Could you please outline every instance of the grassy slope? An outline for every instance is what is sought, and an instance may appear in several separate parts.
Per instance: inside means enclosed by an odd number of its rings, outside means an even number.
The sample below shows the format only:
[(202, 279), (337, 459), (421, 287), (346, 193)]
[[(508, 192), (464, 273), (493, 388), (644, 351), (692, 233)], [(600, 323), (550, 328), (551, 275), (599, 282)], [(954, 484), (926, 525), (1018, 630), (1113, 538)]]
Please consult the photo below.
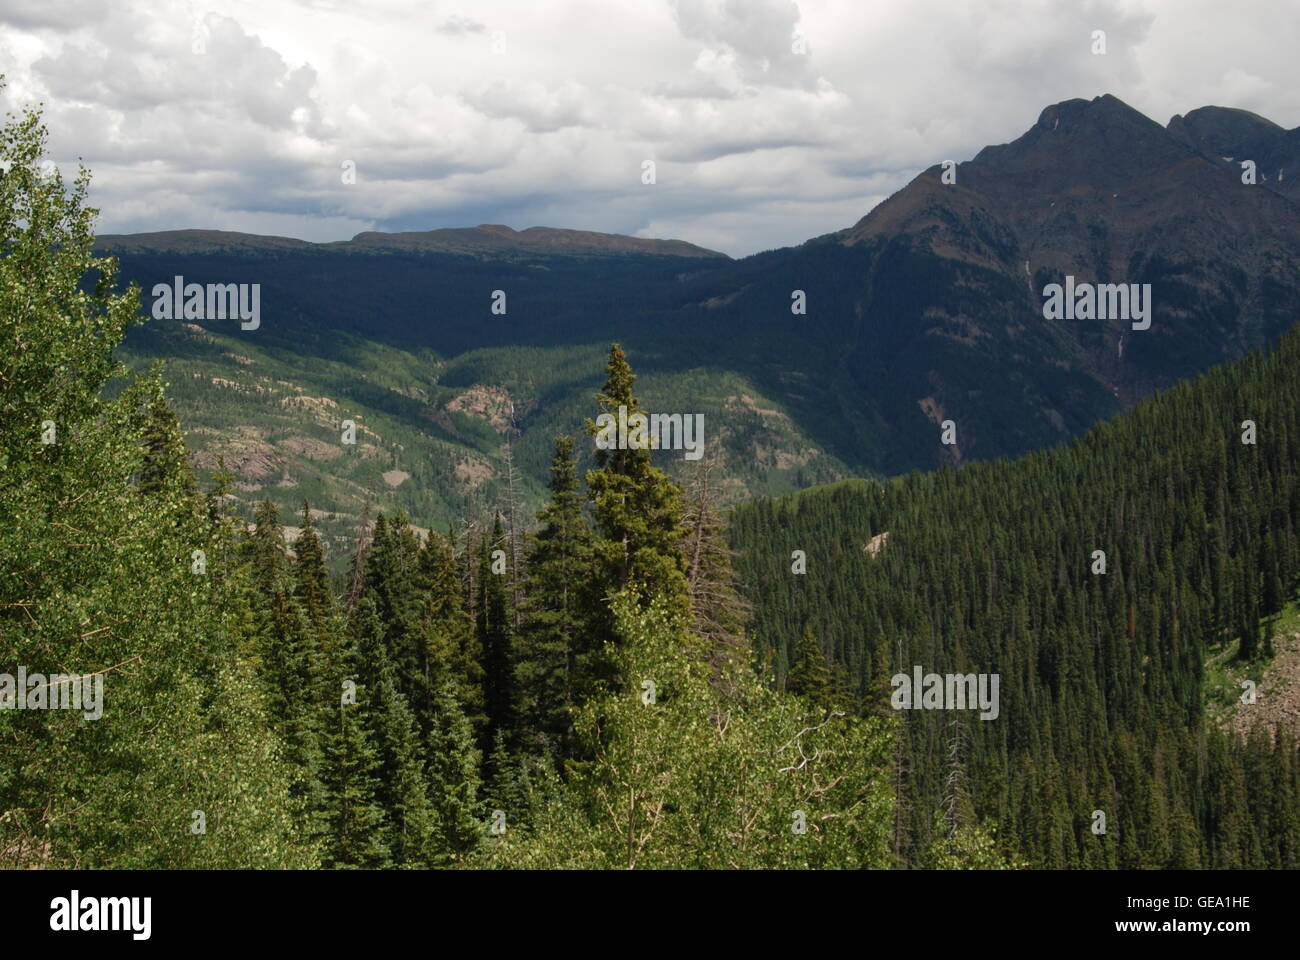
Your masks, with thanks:
[[(478, 349), (449, 360), (429, 349), (405, 349), (332, 330), (316, 344), (307, 332), (295, 342), (202, 328), (179, 321), (151, 320), (130, 335), (121, 358), (135, 370), (160, 360), (199, 475), (206, 481), (222, 455), (237, 475), (236, 493), (246, 514), (254, 501), (270, 496), (291, 525), (305, 498), (314, 508), (336, 568), (343, 562), (366, 499), (382, 510), (404, 509), (417, 526), (441, 529), (502, 504), (506, 490), (505, 442), (512, 435), (519, 496), (530, 516), (541, 504), (554, 435), (581, 433), (584, 418), (593, 417), (608, 344)], [(637, 383), (645, 410), (705, 414), (705, 452), (722, 454), (729, 499), (780, 493), (845, 475), (848, 471), (797, 429), (783, 409), (739, 374), (700, 368), (657, 372)], [(664, 452), (658, 459), (673, 473), (690, 469), (680, 453)], [(357, 424), (355, 445), (341, 443), (344, 419)], [(581, 445), (583, 461), (590, 461), (590, 442)]]

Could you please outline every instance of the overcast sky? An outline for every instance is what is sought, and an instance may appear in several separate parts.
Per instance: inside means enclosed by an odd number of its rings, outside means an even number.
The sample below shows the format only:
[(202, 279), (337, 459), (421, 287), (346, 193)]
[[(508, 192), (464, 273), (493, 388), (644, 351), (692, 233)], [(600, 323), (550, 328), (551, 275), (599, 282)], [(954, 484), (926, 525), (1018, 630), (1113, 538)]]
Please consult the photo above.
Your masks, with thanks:
[[(847, 227), (926, 166), (1020, 136), (1048, 103), (1110, 92), (1159, 122), (1206, 104), (1248, 108), (1290, 128), (1300, 125), (1300, 3), (1208, 0), (585, 0), (414, 3), (403, 0), (113, 0), (4, 0), (0, 5), (0, 71), (8, 76), (3, 106), (11, 110), (43, 100), (51, 136), (51, 157), (68, 174), (79, 157), (91, 168), (101, 233), (208, 227), (328, 241), (366, 230), (419, 230), (500, 222), (518, 229), (539, 225), (682, 239), (739, 256)], [(1093, 55), (1093, 30), (1105, 30), (1107, 53)], [(655, 161), (656, 184), (641, 183), (645, 160)], [(355, 163), (356, 183), (342, 183), (344, 162)]]

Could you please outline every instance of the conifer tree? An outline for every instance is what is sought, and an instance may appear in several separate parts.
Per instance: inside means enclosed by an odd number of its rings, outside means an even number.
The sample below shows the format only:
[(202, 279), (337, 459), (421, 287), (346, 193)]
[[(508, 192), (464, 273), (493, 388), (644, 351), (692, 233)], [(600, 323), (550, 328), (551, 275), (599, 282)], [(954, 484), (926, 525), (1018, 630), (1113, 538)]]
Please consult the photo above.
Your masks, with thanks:
[(324, 719), (321, 708), (323, 662), (320, 654), (318, 633), (296, 598), (277, 508), (270, 499), (258, 504), (254, 531), (245, 544), (246, 568), (254, 583), (251, 593), (261, 677), (266, 690), (269, 721), (285, 746), (285, 757), (293, 768), (293, 795), (303, 801), (309, 819), (315, 821), (324, 804), (322, 780)]
[(458, 703), (454, 683), (447, 678), (435, 693), (434, 725), (428, 737), (428, 776), (430, 795), (436, 818), (436, 855), (441, 863), (461, 863), (475, 848), (482, 838), (483, 828), (479, 798), (481, 754), (476, 745), (473, 729)]
[(753, 655), (745, 630), (750, 605), (738, 594), (732, 563), (733, 554), (726, 539), (724, 523), (717, 512), (717, 458), (711, 457), (700, 462), (688, 485), (684, 518), (685, 535), (683, 545), (687, 563), (686, 574), (695, 630), (708, 644), (710, 662), (714, 672), (714, 681), (726, 689), (734, 685), (734, 674), (740, 670), (751, 670)]
[(494, 743), (499, 731), (509, 741), (515, 736), (516, 700), (515, 667), (507, 578), (500, 564), (500, 553), (494, 558), (495, 551), (504, 550), (501, 516), (497, 513), (490, 539), (486, 536), (480, 539), (478, 562), (476, 618), (476, 629), (483, 653), (484, 691), (488, 743)]
[[(592, 639), (594, 649), (603, 651), (605, 644), (619, 642), (607, 601), (616, 593), (632, 587), (644, 603), (661, 596), (671, 606), (684, 612), (690, 605), (683, 541), (681, 491), (677, 484), (652, 462), (651, 450), (630, 429), (625, 446), (612, 436), (621, 417), (631, 423), (635, 415), (644, 416), (633, 392), (634, 375), (622, 349), (615, 343), (610, 349), (606, 382), (597, 399), (602, 414), (610, 417), (601, 424), (589, 419), (586, 423), (587, 430), (598, 442), (594, 468), (586, 477), (595, 529), (594, 550), (597, 563), (593, 583), (598, 601), (592, 615)], [(592, 675), (585, 682), (615, 683), (613, 663), (602, 656), (592, 663)]]
[(427, 866), (435, 855), (436, 831), (435, 816), (428, 792), (421, 737), (414, 714), (399, 688), (395, 666), (385, 648), (384, 632), (374, 599), (367, 597), (360, 608), (359, 647), (360, 658), (373, 678), (373, 696), (365, 706), (366, 718), (373, 733), (378, 763), (376, 770), (376, 802), (385, 811), (386, 844), (395, 865), (411, 867)]
[(521, 512), (513, 454), (512, 438), (517, 434), (513, 402), (510, 406), (510, 423), (503, 454), (506, 477), (505, 515), (506, 519), (506, 547), (510, 585), (510, 607), (512, 614), (512, 629), (517, 634), (522, 626), (524, 599), (523, 589), (526, 576)]
[(325, 822), (328, 842), (325, 858), (326, 865), (343, 868), (380, 868), (392, 865), (392, 853), (388, 843), (392, 835), (389, 820), (381, 799), (382, 760), (371, 717), (375, 686), (373, 667), (368, 661), (363, 642), (354, 629), (345, 633), (341, 656), (340, 685), (336, 697), (332, 728), (328, 736), (323, 773)]
[(430, 663), (429, 679), (430, 689), (436, 692), (450, 681), (458, 710), (462, 711), (476, 736), (486, 730), (487, 720), (484, 700), (482, 650), (473, 620), (465, 608), (459, 567), (450, 538), (431, 533), (421, 549), (418, 565), (420, 597), (419, 622), (422, 639)]
[(348, 616), (352, 616), (364, 593), (366, 573), (366, 563), (372, 540), (371, 503), (367, 498), (358, 525), (353, 555), (350, 562), (348, 581), (349, 585), (346, 596), (345, 609)]
[(302, 531), (293, 544), (293, 566), (296, 597), (317, 634), (322, 637), (329, 632), (335, 611), (334, 599), (325, 562), (323, 545), (315, 528), (309, 503), (304, 500), (302, 508)]
[(287, 588), (288, 560), (283, 528), (276, 505), (269, 498), (258, 504), (254, 514), (254, 528), (245, 542), (244, 549), (249, 559), (254, 584), (268, 603)]
[(142, 438), (146, 453), (138, 481), (138, 486), (142, 493), (155, 495), (171, 492), (188, 500), (198, 500), (198, 486), (188, 461), (183, 437), (178, 419), (166, 400), (157, 365), (152, 376), (143, 383), (148, 393), (144, 412)]
[(372, 542), (366, 558), (364, 596), (375, 604), (381, 624), (386, 655), (392, 663), (398, 688), (415, 712), (422, 731), (427, 731), (432, 708), (429, 651), (419, 621), (419, 560), (420, 546), (404, 515), (398, 514), (390, 519), (381, 514), (376, 518)]
[(542, 526), (532, 540), (529, 563), (529, 595), (524, 617), (518, 671), (522, 729), (541, 749), (572, 757), (574, 745), (573, 717), (577, 702), (587, 695), (577, 681), (591, 674), (589, 663), (596, 652), (590, 648), (591, 631), (588, 626), (592, 604), (589, 589), (593, 566), (592, 538), (578, 489), (572, 437), (556, 438), (550, 481), (551, 500), (537, 517)]
[(821, 709), (831, 709), (836, 703), (836, 699), (831, 666), (811, 626), (807, 624), (794, 652), (793, 663), (785, 683), (786, 692), (801, 697)]
[[(689, 600), (682, 543), (681, 489), (660, 469), (653, 465), (649, 446), (635, 447), (630, 430), (627, 448), (596, 449), (596, 468), (586, 475), (598, 536), (595, 548), (604, 568), (603, 580), (617, 591), (635, 582), (646, 597), (662, 596), (684, 609)], [(623, 351), (615, 344), (611, 348), (607, 370), (608, 378), (597, 399), (601, 411), (617, 421), (622, 407), (628, 419), (642, 412), (632, 389), (635, 377)], [(589, 420), (586, 427), (594, 437), (601, 433), (596, 422)]]

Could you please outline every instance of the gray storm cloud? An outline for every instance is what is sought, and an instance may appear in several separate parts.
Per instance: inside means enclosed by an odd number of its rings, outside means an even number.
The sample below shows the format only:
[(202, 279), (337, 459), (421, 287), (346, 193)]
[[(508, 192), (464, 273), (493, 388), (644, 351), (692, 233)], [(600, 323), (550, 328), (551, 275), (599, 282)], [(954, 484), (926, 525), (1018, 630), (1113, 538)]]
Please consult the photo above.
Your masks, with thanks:
[[(1208, 103), (1244, 107), (1289, 127), (1300, 124), (1300, 90), (1291, 81), (1290, 55), (1300, 40), (1300, 7), (1274, 6), (1266, 22), (1202, 0), (1046, 4), (1032, 0), (863, 4), (851, 0), (673, 0), (601, 9), (566, 0), (435, 6), (397, 1), (250, 5), (223, 0), (199, 5), (128, 0), (107, 13), (100, 2), (11, 2), (0, 8), (0, 52), (8, 110), (43, 101), (51, 133), (51, 157), (67, 172), (82, 158), (96, 176), (91, 190), (105, 233), (207, 227), (328, 240), (370, 229), (423, 229), (488, 222), (568, 227), (683, 239), (738, 255), (791, 243), (847, 226), (925, 167), (1019, 136), (1047, 103), (1110, 92), (1159, 121)], [(1107, 54), (1091, 53), (1091, 34), (1107, 30)], [(654, 187), (639, 182), (645, 159), (658, 165)], [(355, 163), (356, 183), (344, 183), (339, 170)]]

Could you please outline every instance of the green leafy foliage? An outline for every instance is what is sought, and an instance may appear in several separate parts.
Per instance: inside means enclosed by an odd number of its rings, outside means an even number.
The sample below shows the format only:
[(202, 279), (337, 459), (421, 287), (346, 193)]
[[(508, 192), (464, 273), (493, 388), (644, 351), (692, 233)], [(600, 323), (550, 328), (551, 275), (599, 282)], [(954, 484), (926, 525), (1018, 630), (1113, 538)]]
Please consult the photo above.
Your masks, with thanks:
[[(8, 169), (0, 177), (0, 444), (0, 671), (95, 676), (102, 685), (102, 715), (67, 709), (0, 711), (0, 864), (10, 867), (218, 868), (304, 866), (316, 862), (314, 847), (294, 830), (302, 809), (290, 794), (291, 772), (254, 673), (255, 664), (222, 601), (233, 577), (218, 531), (204, 520), (157, 377), (128, 383), (109, 401), (100, 392), (117, 368), (112, 355), (138, 305), (136, 291), (113, 295), (114, 264), (91, 256), (93, 211), (84, 205), (88, 176), (84, 170), (73, 185), (39, 172), (45, 138), (38, 115), (30, 113), (4, 124), (0, 144)], [(88, 292), (81, 284), (89, 274), (99, 277)]]
[(559, 802), (550, 803), (523, 829), (487, 840), (484, 864), (534, 868), (848, 868), (888, 866), (893, 801), (886, 772), (895, 721), (861, 720), (840, 714), (827, 717), (764, 687), (752, 674), (726, 696), (711, 683), (709, 662), (683, 615), (662, 597), (645, 607), (633, 593), (623, 593), (614, 602), (618, 636), (609, 652), (625, 685), (585, 704), (577, 727), (592, 760), (570, 778)]

